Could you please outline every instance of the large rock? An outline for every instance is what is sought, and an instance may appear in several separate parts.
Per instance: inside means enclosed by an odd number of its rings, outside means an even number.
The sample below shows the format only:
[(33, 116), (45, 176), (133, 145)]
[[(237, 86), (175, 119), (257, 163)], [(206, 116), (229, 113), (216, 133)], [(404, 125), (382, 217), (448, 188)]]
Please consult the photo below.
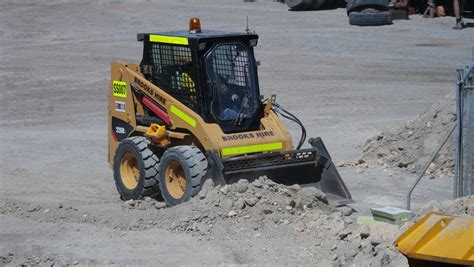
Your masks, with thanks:
[(201, 199), (202, 199), (206, 198), (208, 191), (215, 186), (213, 180), (211, 179), (206, 179), (203, 183), (201, 187), (201, 189), (198, 194), (198, 198)]
[(245, 207), (245, 201), (241, 198), (239, 198), (234, 204), (234, 206), (237, 210), (244, 209)]
[(222, 199), (219, 203), (219, 206), (223, 209), (227, 211), (228, 210), (229, 210), (233, 207), (233, 203), (234, 203), (231, 199), (227, 198)]
[(248, 197), (250, 198), (246, 198), (245, 201), (246, 204), (251, 207), (255, 206), (258, 202), (260, 200), (256, 197)]
[(231, 192), (236, 193), (244, 193), (248, 190), (249, 186), (249, 182), (246, 180), (242, 179), (238, 181), (238, 182), (231, 185)]
[(328, 202), (325, 194), (315, 187), (306, 187), (304, 188), (303, 188), (299, 191), (295, 200), (295, 207), (298, 208), (302, 208), (305, 206), (309, 208), (313, 207), (313, 205), (317, 205), (321, 203), (328, 204)]

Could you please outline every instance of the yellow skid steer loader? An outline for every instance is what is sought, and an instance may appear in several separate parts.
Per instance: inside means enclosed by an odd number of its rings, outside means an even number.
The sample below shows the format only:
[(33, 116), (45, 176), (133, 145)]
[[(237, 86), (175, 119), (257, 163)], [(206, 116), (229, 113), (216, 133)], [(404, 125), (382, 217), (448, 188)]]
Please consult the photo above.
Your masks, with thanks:
[[(310, 139), (310, 148), (301, 149), (306, 137), (306, 133), (302, 124), (298, 119), (275, 102), (275, 95), (265, 100), (260, 94), (253, 48), (257, 45), (258, 35), (251, 33), (235, 33), (201, 30), (199, 19), (193, 18), (190, 22), (189, 31), (182, 31), (162, 33), (139, 33), (136, 38), (144, 44), (143, 56), (140, 64), (112, 62), (111, 79), (109, 94), (109, 124), (108, 128), (109, 150), (108, 160), (113, 169), (116, 186), (123, 200), (161, 196), (169, 206), (187, 201), (198, 192), (204, 179), (213, 179), (216, 184), (231, 183), (243, 177), (250, 179), (263, 175), (283, 184), (302, 184), (313, 183), (326, 193), (329, 200), (336, 204), (351, 202), (351, 197), (320, 138)], [(302, 127), (302, 138), (294, 151), (291, 137), (281, 118), (290, 119)]]

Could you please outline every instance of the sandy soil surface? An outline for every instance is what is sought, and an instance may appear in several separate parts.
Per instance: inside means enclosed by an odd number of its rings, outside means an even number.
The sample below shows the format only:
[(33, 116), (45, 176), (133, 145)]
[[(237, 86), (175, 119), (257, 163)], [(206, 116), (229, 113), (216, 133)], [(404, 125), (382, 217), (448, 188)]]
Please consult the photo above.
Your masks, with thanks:
[[(310, 12), (289, 12), (285, 5), (269, 1), (246, 3), (242, 1), (129, 1), (5, 0), (0, 2), (0, 78), (4, 81), (0, 86), (0, 264), (127, 264), (216, 264), (223, 263), (332, 265), (405, 264), (389, 244), (400, 230), (383, 224), (369, 229), (355, 225), (356, 217), (366, 214), (369, 207), (388, 205), (403, 207), (405, 193), (414, 179), (414, 174), (398, 169), (361, 169), (343, 166), (340, 171), (356, 201), (351, 207), (340, 209), (325, 205), (296, 208), (291, 203), (293, 195), (283, 198), (286, 189), (278, 189), (275, 196), (253, 208), (246, 201), (248, 192), (237, 193), (221, 204), (226, 195), (216, 188), (218, 203), (207, 201), (207, 196), (176, 208), (163, 208), (160, 202), (123, 203), (119, 199), (106, 158), (107, 93), (111, 60), (139, 62), (143, 46), (136, 41), (136, 33), (165, 31), (186, 28), (189, 17), (201, 17), (202, 27), (235, 31), (244, 31), (246, 18), (261, 37), (255, 54), (262, 63), (259, 74), (261, 90), (266, 95), (277, 93), (279, 103), (295, 113), (305, 123), (309, 136), (322, 136), (337, 163), (355, 158), (366, 140), (383, 130), (401, 125), (454, 89), (454, 71), (470, 60), (474, 36), (472, 29), (453, 31), (454, 18), (425, 19), (415, 15), (408, 21), (395, 21), (394, 25), (372, 28), (350, 27), (344, 9)], [(423, 181), (415, 196), (413, 206), (418, 209), (431, 199), (450, 199), (452, 182), (448, 180)], [(299, 129), (295, 126), (291, 132), (298, 138)], [(259, 189), (252, 189), (254, 198)], [(331, 229), (333, 224), (342, 229)]]

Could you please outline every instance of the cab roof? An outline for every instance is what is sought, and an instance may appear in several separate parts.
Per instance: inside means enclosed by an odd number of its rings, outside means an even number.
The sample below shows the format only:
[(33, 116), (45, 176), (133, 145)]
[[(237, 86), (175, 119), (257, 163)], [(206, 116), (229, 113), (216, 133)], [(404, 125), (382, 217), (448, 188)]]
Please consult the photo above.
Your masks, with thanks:
[(246, 39), (253, 39), (258, 38), (258, 34), (248, 33), (229, 32), (214, 30), (203, 30), (199, 33), (190, 33), (187, 31), (173, 31), (169, 32), (151, 33), (137, 33), (137, 41), (144, 41), (148, 36), (153, 35), (165, 36), (178, 37), (186, 38), (190, 40), (195, 40), (213, 38), (243, 37)]

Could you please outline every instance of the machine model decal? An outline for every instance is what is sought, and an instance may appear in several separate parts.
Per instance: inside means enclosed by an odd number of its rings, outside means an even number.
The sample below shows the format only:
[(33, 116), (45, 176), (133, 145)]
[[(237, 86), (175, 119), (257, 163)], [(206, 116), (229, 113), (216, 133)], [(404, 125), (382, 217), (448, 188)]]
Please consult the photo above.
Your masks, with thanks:
[(159, 35), (150, 35), (149, 37), (149, 41), (152, 42), (165, 43), (183, 45), (188, 45), (188, 38), (182, 37), (167, 36)]
[(126, 98), (127, 85), (126, 82), (122, 81), (118, 81), (114, 80), (113, 83), (113, 96), (119, 97)]
[(270, 136), (275, 136), (274, 132), (272, 131), (261, 131), (263, 132), (247, 133), (236, 134), (230, 135), (222, 136), (223, 141), (229, 141), (246, 139), (259, 138)]
[(115, 101), (115, 111), (121, 112), (125, 112), (126, 108), (125, 110), (125, 102), (119, 101)]
[(159, 101), (164, 105), (166, 105), (166, 99), (162, 96), (160, 95), (151, 88), (148, 86), (142, 81), (136, 77), (134, 77), (134, 83), (140, 87), (144, 90), (146, 91), (155, 98)]
[(275, 142), (273, 143), (259, 144), (246, 146), (242, 146), (225, 148), (222, 149), (222, 155), (225, 156), (241, 154), (245, 154), (252, 153), (269, 151), (274, 150), (280, 150), (284, 147), (282, 142)]
[(115, 132), (118, 134), (125, 134), (125, 129), (122, 127), (117, 126), (116, 128), (115, 126)]
[(172, 104), (170, 111), (177, 116), (182, 120), (188, 124), (193, 127), (196, 127), (196, 121), (179, 109), (173, 105)]
[(131, 126), (126, 122), (116, 117), (112, 117), (111, 126), (111, 133), (114, 138), (115, 139), (119, 142), (128, 137), (134, 128)]

